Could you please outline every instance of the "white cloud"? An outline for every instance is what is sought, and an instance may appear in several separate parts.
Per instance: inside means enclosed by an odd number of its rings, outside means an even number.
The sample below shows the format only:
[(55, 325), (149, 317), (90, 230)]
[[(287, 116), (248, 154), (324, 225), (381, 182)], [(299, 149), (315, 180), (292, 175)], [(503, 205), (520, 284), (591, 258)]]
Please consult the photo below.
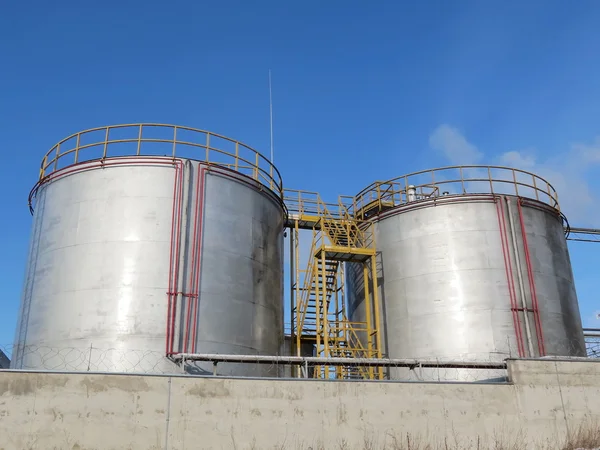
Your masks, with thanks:
[(446, 124), (443, 124), (436, 128), (430, 136), (429, 141), (430, 147), (442, 153), (451, 164), (461, 165), (478, 164), (484, 155), (478, 150), (476, 146), (468, 142), (459, 130)]
[(583, 327), (586, 328), (596, 328), (599, 326), (600, 322), (600, 310), (596, 310), (598, 311), (595, 311), (589, 315), (585, 315), (582, 317), (583, 321)]
[(600, 167), (600, 142), (596, 141), (593, 145), (579, 144), (573, 144), (564, 152), (558, 155), (551, 156), (541, 159), (530, 153), (514, 151), (507, 152), (501, 155), (500, 162), (505, 165), (530, 171), (544, 178), (555, 188), (558, 193), (559, 204), (569, 219), (572, 225), (583, 226), (596, 226), (600, 220), (600, 212), (597, 207), (599, 199), (596, 189), (590, 184), (594, 179), (593, 173)]
[(524, 152), (510, 151), (503, 154), (501, 158), (501, 162), (502, 162), (510, 167), (518, 168), (524, 170), (529, 170), (535, 167), (535, 156), (526, 154)]
[(560, 205), (573, 226), (597, 226), (600, 221), (599, 197), (591, 183), (595, 180), (600, 180), (600, 137), (590, 144), (576, 143), (569, 146), (564, 152), (540, 158), (535, 150), (529, 149), (518, 151), (508, 151), (498, 156), (488, 155), (482, 152), (455, 128), (447, 124), (443, 124), (436, 128), (429, 138), (430, 147), (441, 152), (451, 164), (497, 164), (528, 171), (540, 176), (548, 181), (557, 190)]

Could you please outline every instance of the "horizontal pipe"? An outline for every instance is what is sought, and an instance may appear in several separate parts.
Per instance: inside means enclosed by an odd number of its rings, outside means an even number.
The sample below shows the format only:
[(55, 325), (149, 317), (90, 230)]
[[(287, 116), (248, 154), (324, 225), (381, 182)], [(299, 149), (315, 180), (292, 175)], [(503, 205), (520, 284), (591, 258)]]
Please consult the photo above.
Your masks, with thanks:
[(586, 228), (569, 227), (570, 231), (570, 232), (575, 233), (583, 234), (596, 235), (600, 235), (600, 229)]
[(217, 363), (221, 362), (228, 363), (286, 364), (297, 365), (359, 366), (392, 367), (396, 367), (453, 368), (498, 369), (505, 369), (508, 365), (504, 362), (479, 362), (420, 360), (411, 359), (365, 358), (337, 358), (315, 357), (285, 356), (245, 355), (210, 354), (178, 353), (170, 356), (171, 359), (177, 362), (184, 361), (203, 361)]
[(593, 242), (597, 243), (600, 242), (600, 229), (589, 228), (573, 227), (565, 227), (565, 233), (568, 233), (567, 240), (571, 241), (582, 242)]
[(600, 328), (585, 328), (583, 330), (585, 338), (586, 337), (600, 337)]

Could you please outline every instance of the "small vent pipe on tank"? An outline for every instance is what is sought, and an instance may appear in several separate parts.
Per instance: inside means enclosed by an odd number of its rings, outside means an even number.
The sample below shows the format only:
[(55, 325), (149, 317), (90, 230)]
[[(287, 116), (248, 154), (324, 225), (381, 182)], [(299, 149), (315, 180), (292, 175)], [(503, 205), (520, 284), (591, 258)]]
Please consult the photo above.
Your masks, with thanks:
[(408, 202), (411, 202), (416, 201), (416, 189), (414, 185), (409, 185), (407, 191), (407, 196)]

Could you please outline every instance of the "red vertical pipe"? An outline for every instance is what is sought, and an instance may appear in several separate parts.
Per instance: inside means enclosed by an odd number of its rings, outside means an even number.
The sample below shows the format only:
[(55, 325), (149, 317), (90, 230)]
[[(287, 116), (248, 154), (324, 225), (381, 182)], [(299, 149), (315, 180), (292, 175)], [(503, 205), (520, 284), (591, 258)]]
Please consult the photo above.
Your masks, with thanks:
[(186, 314), (184, 352), (194, 352), (196, 347), (197, 317), (199, 298), (199, 281), (202, 251), (202, 236), (203, 222), (204, 200), (204, 191), (205, 173), (207, 169), (199, 164), (195, 195), (194, 216), (194, 226), (191, 245), (192, 250), (191, 263), (191, 268), (189, 282), (190, 287), (188, 297)]
[(521, 199), (518, 200), (518, 208), (520, 224), (524, 249), (529, 282), (532, 301), (532, 305), (537, 336), (538, 348), (540, 356), (545, 356), (545, 345), (543, 336), (543, 332), (539, 310), (539, 304), (538, 302), (534, 276), (529, 249), (522, 208)]
[[(184, 352), (188, 352), (190, 334), (192, 305), (194, 301), (195, 287), (195, 277), (197, 260), (198, 221), (198, 213), (200, 198), (200, 189), (201, 179), (199, 178), (196, 183), (195, 199), (194, 204), (194, 227), (192, 235), (191, 246), (192, 251), (191, 258), (191, 267), (189, 281), (189, 293), (187, 297), (185, 330), (184, 337)], [(198, 176), (200, 177), (201, 169), (201, 165), (199, 165)]]
[(183, 198), (184, 170), (184, 165), (182, 161), (178, 160), (176, 168), (179, 190), (179, 194), (177, 204), (176, 224), (177, 228), (175, 244), (175, 261), (174, 282), (174, 301), (171, 322), (171, 352), (174, 353), (175, 327), (177, 305), (176, 300), (179, 293), (179, 270), (181, 246), (182, 222)]
[(173, 194), (173, 203), (171, 233), (171, 240), (169, 266), (169, 285), (168, 300), (167, 323), (166, 350), (167, 354), (173, 354), (174, 336), (174, 320), (176, 313), (177, 283), (178, 261), (180, 238), (180, 224), (182, 192), (182, 165), (180, 160), (175, 161), (175, 178)]
[(508, 238), (506, 228), (506, 221), (503, 207), (498, 197), (496, 200), (496, 206), (501, 238), (505, 268), (509, 290), (509, 294), (513, 319), (513, 321), (519, 356), (524, 357), (524, 345), (520, 321), (518, 315), (518, 310), (516, 297), (516, 293), (508, 242)]
[(200, 291), (200, 281), (201, 273), (202, 253), (203, 231), (204, 201), (205, 180), (207, 168), (199, 168), (199, 182), (198, 198), (199, 212), (197, 216), (198, 226), (198, 247), (195, 278), (194, 293), (195, 295), (193, 299), (194, 301), (193, 325), (192, 338), (192, 352), (196, 353), (197, 328)]
[[(206, 173), (209, 171), (214, 171), (226, 177), (232, 177), (234, 171), (230, 171), (224, 168), (210, 168), (200, 164), (198, 167), (198, 180), (196, 185), (194, 207), (194, 227), (190, 244), (191, 248), (191, 269), (189, 281), (189, 291), (183, 295), (187, 300), (185, 315), (185, 322), (183, 330), (184, 338), (183, 351), (195, 353), (196, 347), (198, 320), (199, 300), (202, 254), (203, 226), (204, 216), (204, 197), (206, 182)], [(254, 184), (244, 182), (254, 189)], [(242, 179), (234, 178), (238, 181), (245, 182)], [(174, 334), (174, 322), (172, 328)]]
[(177, 172), (175, 172), (175, 178), (173, 192), (173, 206), (172, 213), (170, 254), (169, 259), (169, 283), (167, 295), (168, 299), (167, 325), (166, 338), (166, 355), (170, 354), (170, 340), (171, 336), (170, 321), (173, 303), (173, 285), (172, 281), (173, 263), (173, 257), (175, 234), (176, 197), (177, 193)]

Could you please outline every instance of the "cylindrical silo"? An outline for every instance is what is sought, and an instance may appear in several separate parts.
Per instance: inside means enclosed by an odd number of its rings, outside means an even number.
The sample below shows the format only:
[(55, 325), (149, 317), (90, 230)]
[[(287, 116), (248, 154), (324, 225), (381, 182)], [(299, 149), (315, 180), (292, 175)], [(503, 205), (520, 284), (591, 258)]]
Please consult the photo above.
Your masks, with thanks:
[[(376, 183), (357, 196), (355, 210), (358, 218), (372, 220), (378, 253), (378, 280), (382, 317), (383, 354), (391, 358), (412, 358), (441, 361), (501, 361), (510, 357), (585, 356), (585, 347), (573, 277), (562, 220), (554, 191), (548, 183), (535, 175), (506, 168), (471, 167), (442, 169), (404, 176), (384, 183)], [(431, 379), (471, 381), (494, 378), (502, 374), (483, 370), (432, 369), (419, 371), (390, 371), (391, 378), (413, 377)], [(350, 266), (348, 272), (350, 321), (365, 321), (364, 284), (362, 267)]]
[[(41, 180), (32, 193), (35, 198), (33, 228), (27, 271), (12, 363), (12, 368), (166, 373), (180, 370), (166, 356), (179, 353), (278, 354), (283, 338), (283, 239), (284, 211), (281, 198), (281, 181), (275, 168), (258, 153), (240, 143), (200, 130), (172, 126), (134, 125), (96, 129), (69, 137), (44, 157)], [(248, 375), (275, 375), (269, 366), (219, 364), (219, 374)], [(195, 373), (213, 373), (212, 362), (187, 365)], [(101, 152), (101, 158), (91, 158), (92, 150)], [(99, 133), (103, 139), (98, 141), (89, 136)]]

